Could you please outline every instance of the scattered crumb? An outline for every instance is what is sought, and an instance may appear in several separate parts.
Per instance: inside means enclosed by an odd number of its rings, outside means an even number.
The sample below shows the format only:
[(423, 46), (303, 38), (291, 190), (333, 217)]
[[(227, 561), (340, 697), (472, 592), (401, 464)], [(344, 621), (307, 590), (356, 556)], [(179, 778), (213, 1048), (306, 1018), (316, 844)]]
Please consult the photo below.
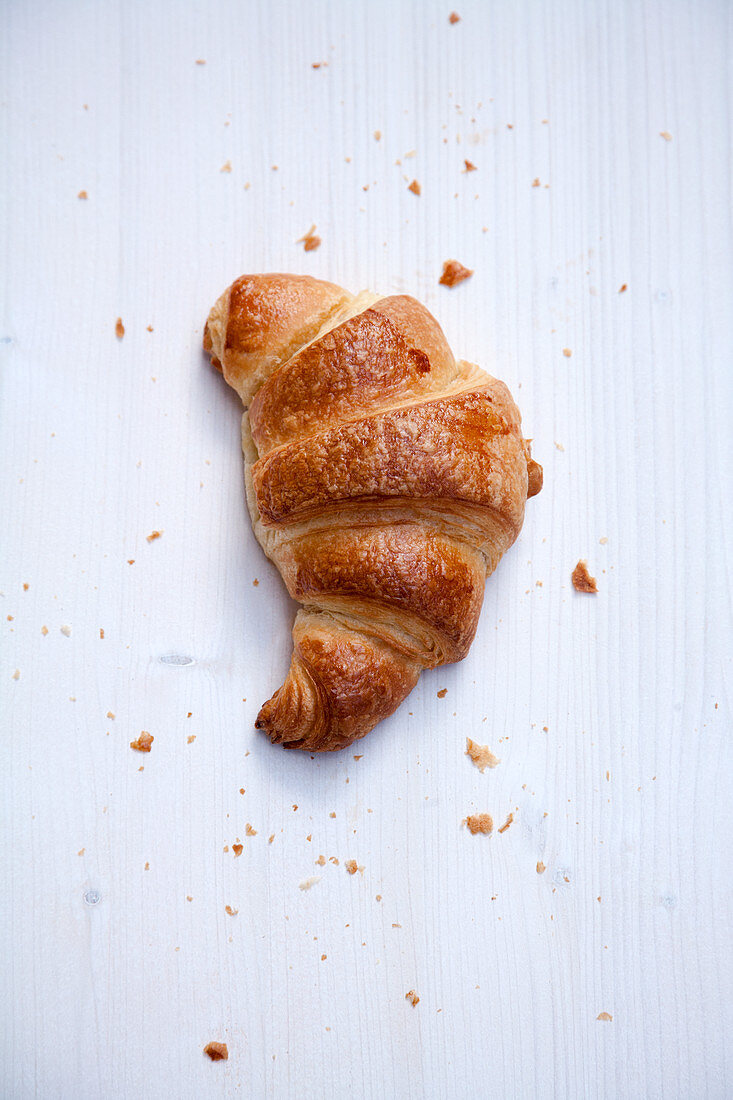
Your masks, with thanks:
[(564, 452), (565, 448), (562, 444), (556, 441), (554, 445), (559, 451)]
[(407, 189), (418, 197), (421, 193), (421, 187), (417, 180), (413, 179), (409, 185)]
[(329, 858), (329, 862), (333, 863), (335, 866), (339, 866), (339, 861), (337, 857), (333, 856), (332, 856), (330, 857)]
[(257, 835), (257, 831), (252, 827), (250, 823), (246, 823), (245, 832), (247, 836), (253, 836)]
[(105, 637), (105, 633), (103, 628), (99, 628), (99, 636), (102, 641)]
[[(259, 586), (259, 582), (258, 578), (254, 578), (252, 583), (255, 587)], [(243, 699), (243, 701), (247, 701), (245, 700)]]
[(86, 200), (88, 199), (88, 195), (86, 191), (87, 190), (81, 190), (78, 194), (78, 199), (82, 200)]
[(220, 173), (231, 173), (232, 169), (231, 163), (228, 159), (220, 169)]
[(245, 793), (245, 789), (244, 788), (240, 788), (239, 791), (240, 795), (242, 795)]
[(226, 905), (225, 910), (228, 915), (233, 916), (238, 915), (238, 909), (233, 909), (230, 905)]
[(186, 899), (189, 903), (190, 902), (193, 900), (193, 897), (189, 895), (186, 895)]
[(335, 811), (331, 811), (329, 815), (331, 819), (332, 818), (336, 818), (336, 813)]
[(135, 559), (128, 559), (127, 562), (130, 566), (131, 565), (135, 563)]
[(622, 293), (626, 292), (627, 288), (627, 283), (623, 283), (619, 289), (618, 293)]
[(325, 866), (326, 862), (326, 857), (321, 853), (315, 861), (316, 865)]
[(470, 815), (465, 819), (465, 823), (472, 835), (480, 834), (489, 835), (493, 830), (493, 820), (490, 814), (485, 813), (474, 815)]
[(109, 711), (108, 711), (106, 715), (106, 717), (112, 720), (116, 719), (115, 718), (115, 714), (113, 712)]
[(78, 856), (83, 856), (85, 852), (85, 848), (83, 846), (77, 853)]
[(439, 280), (439, 284), (452, 287), (468, 279), (473, 274), (473, 270), (467, 268), (456, 260), (449, 260), (444, 262), (442, 275)]
[(532, 187), (535, 188), (539, 188), (540, 186), (540, 182), (539, 178), (534, 178), (532, 182)]
[(398, 928), (398, 929), (402, 927), (400, 923), (397, 923), (393, 922), (392, 924), (392, 928)]
[(275, 834), (271, 834), (268, 839), (268, 844), (272, 844), (274, 840)]
[(599, 539), (599, 543), (602, 545), (606, 545), (608, 542), (608, 537), (604, 536)]
[(613, 1020), (613, 1016), (606, 1012), (601, 1012), (596, 1019), (600, 1021), (609, 1021), (609, 1022)]
[(568, 348), (563, 348), (563, 354), (566, 358), (570, 358), (572, 355), (572, 350)]
[(537, 861), (536, 868), (537, 874), (543, 874), (546, 869), (546, 865), (541, 861)]
[(12, 679), (16, 681), (20, 679), (20, 670), (16, 668), (12, 675)]
[(579, 560), (571, 575), (572, 582), (575, 589), (579, 592), (597, 594), (597, 588), (596, 579), (589, 574), (587, 564), (584, 560)]
[(67, 625), (63, 625), (59, 628), (62, 634), (67, 637), (71, 637), (71, 627)]
[(314, 223), (306, 234), (295, 243), (304, 243), (304, 251), (309, 252), (315, 250), (321, 245), (321, 238), (315, 234), (316, 226)]
[(464, 159), (464, 163), (465, 167), (464, 172), (467, 173), (472, 172), (477, 170), (477, 168), (470, 160)]
[(505, 832), (510, 826), (513, 823), (514, 819), (513, 813), (510, 812), (506, 820), (503, 825), (499, 828), (498, 832), (501, 833)]
[(187, 739), (187, 743), (189, 744), (193, 743), (196, 739), (196, 735), (188, 735)]
[(356, 761), (362, 759), (364, 754), (360, 754), (358, 755), (354, 755), (353, 758)]
[(409, 1000), (414, 1008), (418, 1003), (419, 1003), (420, 999), (415, 990), (409, 990), (405, 995), (405, 999)]
[[(224, 1060), (228, 1060), (228, 1049), (226, 1044), (216, 1041), (211, 1041), (203, 1048), (205, 1054), (207, 1054), (212, 1061)], [(197, 62), (197, 64), (202, 64), (205, 62)]]
[(672, 136), (670, 132), (666, 131), (660, 131), (660, 135), (664, 140), (668, 142), (672, 141)]
[(447, 688), (442, 688), (444, 689), (440, 689), (437, 693), (437, 697), (442, 699), (443, 698), (447, 695)]
[(377, 130), (375, 130), (373, 134), (375, 140), (378, 141), (381, 139), (381, 131)]
[(23, 590), (26, 591), (29, 589), (29, 584), (27, 583), (23, 583)]
[(118, 339), (122, 339), (125, 334), (125, 328), (121, 318), (119, 316), (116, 321), (115, 328), (115, 334)]
[(48, 635), (49, 632), (47, 626), (43, 625), (41, 628), (41, 632), (44, 636)]
[(146, 870), (146, 871), (150, 869), (150, 865), (148, 861), (147, 860), (144, 866), (144, 870)]
[(136, 751), (149, 753), (151, 750), (151, 746), (155, 738), (148, 732), (143, 730), (135, 741), (130, 742), (130, 747)]
[(305, 891), (309, 890), (316, 884), (321, 881), (321, 876), (311, 876), (304, 880), (299, 884), (299, 888), (301, 891)]
[(460, 21), (461, 19), (460, 15), (455, 11), (451, 12), (448, 18), (449, 23), (453, 25)]
[(206, 60), (204, 59), (196, 59), (195, 64), (201, 66), (206, 64)]
[(344, 865), (346, 869), (348, 874), (353, 875), (357, 872), (358, 868), (357, 862), (353, 859), (348, 859), (350, 860), (346, 860)]
[(466, 750), (465, 755), (469, 756), (476, 767), (483, 773), (487, 767), (494, 768), (500, 763), (500, 759), (491, 751), (487, 745), (481, 745), (466, 737)]
[(235, 859), (242, 855), (243, 848), (243, 844), (239, 843), (233, 843), (232, 845), (232, 849)]
[(326, 954), (322, 954), (321, 957), (321, 961), (325, 961), (327, 959), (327, 955)]
[(146, 537), (146, 541), (151, 542), (161, 537), (163, 532), (156, 530), (152, 532)]

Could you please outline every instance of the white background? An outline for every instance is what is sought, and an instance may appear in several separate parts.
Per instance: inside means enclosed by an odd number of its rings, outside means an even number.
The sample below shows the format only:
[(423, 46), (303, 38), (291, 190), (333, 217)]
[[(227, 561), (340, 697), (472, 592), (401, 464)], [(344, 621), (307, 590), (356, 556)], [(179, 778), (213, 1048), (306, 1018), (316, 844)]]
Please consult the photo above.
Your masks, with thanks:
[[(732, 252), (730, 190), (732, 8), (723, 1), (455, 0), (462, 21), (449, 25), (450, 3), (251, 0), (13, 0), (2, 5), (4, 292), (1, 326), (2, 737), (3, 1097), (723, 1097), (731, 1094), (731, 566)], [(350, 288), (416, 294), (437, 314), (456, 352), (509, 382), (546, 475), (519, 540), (489, 582), (478, 638), (463, 664), (425, 674), (408, 702), (355, 750), (314, 759), (273, 748), (252, 727), (258, 709), (286, 672), (294, 607), (252, 536), (243, 501), (237, 400), (200, 354), (203, 321), (216, 296), (241, 272), (312, 272)], [(517, 820), (505, 834), (472, 838), (460, 825), (467, 813), (489, 811), (499, 823), (511, 809)], [(464, 756), (466, 735), (493, 747), (502, 764), (482, 776)], [(443, 261), (454, 256), (476, 273), (453, 291), (437, 285)], [(598, 579), (598, 597), (574, 594), (569, 575), (580, 557)], [(228, 1042), (229, 1062), (212, 1064), (201, 1052), (211, 1038)], [(315, 223), (323, 245), (307, 255), (296, 241)], [(142, 728), (156, 737), (149, 757), (128, 748)], [(185, 667), (160, 662), (166, 654), (193, 658)], [(343, 866), (352, 857), (365, 869), (351, 878)]]

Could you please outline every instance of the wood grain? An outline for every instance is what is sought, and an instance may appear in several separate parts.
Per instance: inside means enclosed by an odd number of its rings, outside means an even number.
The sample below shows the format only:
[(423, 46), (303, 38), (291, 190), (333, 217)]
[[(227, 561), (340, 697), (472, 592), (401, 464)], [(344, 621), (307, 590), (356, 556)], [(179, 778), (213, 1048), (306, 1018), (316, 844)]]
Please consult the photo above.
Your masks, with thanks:
[[(2, 1095), (10, 1097), (578, 1097), (722, 1097), (733, 1090), (727, 1016), (731, 998), (731, 507), (732, 304), (730, 6), (720, 2), (461, 0), (457, 24), (437, 2), (364, 2), (15, 1), (2, 12), (4, 294), (1, 319), (2, 709)], [(439, 318), (454, 349), (506, 380), (517, 398), (546, 476), (520, 539), (489, 583), (477, 641), (463, 664), (427, 674), (401, 710), (352, 752), (316, 760), (275, 750), (253, 731), (255, 713), (287, 668), (293, 607), (253, 539), (244, 509), (236, 401), (200, 354), (202, 324), (215, 297), (241, 271), (305, 271), (350, 287), (416, 294)], [(505, 833), (470, 837), (460, 820), (481, 811), (516, 820)], [(502, 764), (482, 775), (464, 755), (466, 735), (494, 749)], [(575, 594), (569, 575), (580, 557), (599, 580), (597, 597)], [(476, 271), (455, 290), (437, 285), (448, 257)], [(210, 1039), (228, 1043), (229, 1061), (212, 1064), (201, 1052)], [(315, 222), (322, 246), (307, 253), (297, 241)], [(150, 755), (128, 748), (143, 728), (155, 737)]]

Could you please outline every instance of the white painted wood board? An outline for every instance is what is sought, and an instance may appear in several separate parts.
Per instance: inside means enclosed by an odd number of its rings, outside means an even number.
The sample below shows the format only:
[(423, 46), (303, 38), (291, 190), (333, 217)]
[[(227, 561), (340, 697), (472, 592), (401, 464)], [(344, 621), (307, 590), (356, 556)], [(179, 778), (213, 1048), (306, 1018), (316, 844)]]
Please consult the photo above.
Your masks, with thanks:
[[(732, 310), (730, 5), (713, 1), (456, 0), (459, 23), (437, 2), (10, 1), (2, 7), (3, 299), (1, 323), (2, 693), (2, 1096), (12, 1097), (723, 1097), (731, 1094), (731, 512)], [(243, 503), (237, 402), (199, 352), (203, 322), (213, 299), (242, 271), (305, 271), (351, 287), (416, 294), (436, 313), (456, 351), (507, 380), (518, 400), (547, 480), (519, 539), (489, 583), (477, 641), (463, 664), (426, 674), (408, 702), (353, 752), (313, 759), (273, 748), (252, 729), (258, 708), (285, 675), (293, 607), (253, 538)], [(459, 825), (468, 812), (516, 816), (505, 834), (472, 838)], [(466, 734), (493, 747), (502, 763), (482, 776), (463, 755)], [(455, 256), (476, 273), (453, 291), (437, 286), (443, 260)], [(580, 557), (599, 580), (597, 598), (574, 594), (569, 574)], [(229, 1061), (213, 1065), (201, 1052), (211, 1038), (228, 1042)], [(143, 728), (156, 737), (149, 757), (127, 747)], [(315, 223), (323, 245), (307, 255), (296, 241)], [(187, 666), (160, 663), (166, 654), (193, 658)], [(351, 878), (342, 866), (352, 857), (365, 869)]]

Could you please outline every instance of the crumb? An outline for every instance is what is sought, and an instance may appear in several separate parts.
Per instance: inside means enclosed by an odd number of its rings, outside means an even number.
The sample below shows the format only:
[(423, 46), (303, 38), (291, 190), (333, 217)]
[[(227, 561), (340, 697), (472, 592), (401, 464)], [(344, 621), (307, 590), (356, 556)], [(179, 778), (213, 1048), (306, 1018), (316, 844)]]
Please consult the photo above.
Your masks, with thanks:
[(309, 252), (315, 250), (321, 245), (321, 238), (315, 234), (316, 226), (314, 223), (306, 234), (295, 243), (304, 243), (304, 251)]
[(268, 844), (272, 844), (274, 840), (275, 834), (271, 834), (268, 839)]
[(664, 140), (668, 142), (672, 141), (672, 134), (667, 131), (660, 131), (660, 135)]
[(240, 795), (244, 795), (245, 791), (245, 789), (244, 788), (240, 788), (239, 791)]
[(190, 902), (193, 900), (193, 897), (189, 895), (186, 895), (186, 899), (189, 903)]
[(536, 865), (536, 870), (537, 874), (543, 874), (546, 869), (546, 865), (542, 861), (538, 861)]
[(448, 20), (451, 25), (453, 25), (460, 21), (461, 19), (460, 15), (455, 11), (450, 13)]
[(86, 200), (88, 199), (88, 195), (86, 191), (87, 190), (82, 190), (77, 194), (78, 199), (82, 200)]
[(378, 141), (381, 139), (381, 131), (377, 130), (375, 130), (373, 134), (375, 140)]
[(556, 441), (554, 445), (559, 451), (564, 452), (565, 448), (562, 444)]
[(252, 827), (250, 823), (246, 823), (245, 832), (247, 836), (253, 836), (257, 835), (257, 831)]
[(356, 761), (362, 759), (364, 754), (360, 754), (358, 755), (354, 755), (353, 758)]
[(321, 955), (321, 961), (325, 961), (327, 959), (327, 955), (326, 954), (322, 954), (324, 955)]
[(196, 59), (195, 64), (201, 66), (206, 64), (206, 60), (204, 59)]
[(7, 618), (7, 621), (14, 621), (14, 616), (9, 614), (8, 614), (6, 618)]
[(228, 159), (220, 169), (220, 173), (231, 173), (232, 169), (231, 163)]
[(71, 633), (71, 627), (67, 625), (62, 625), (60, 628), (61, 633), (66, 637), (70, 637)]
[(409, 185), (407, 189), (418, 197), (421, 193), (421, 187), (417, 180), (413, 179)]
[(409, 990), (405, 995), (405, 999), (409, 1000), (414, 1008), (418, 1003), (419, 1003), (420, 999), (415, 990)]
[[(228, 1049), (226, 1044), (215, 1041), (211, 1041), (203, 1049), (205, 1054), (207, 1054), (212, 1061), (224, 1060), (228, 1060)], [(197, 62), (198, 65), (204, 62)]]
[(41, 632), (44, 636), (48, 635), (49, 632), (47, 626), (43, 625), (41, 628)]
[(312, 841), (312, 834), (308, 834), (306, 838), (307, 841), (310, 842)]
[(336, 818), (336, 813), (335, 811), (331, 811), (329, 815), (331, 819), (332, 818)]
[(135, 563), (135, 559), (128, 559), (127, 562), (130, 566), (131, 565)]
[(510, 826), (513, 823), (514, 819), (513, 813), (510, 812), (506, 820), (503, 825), (499, 828), (498, 832), (501, 833), (505, 832)]
[(105, 633), (103, 628), (99, 628), (99, 636), (102, 641), (105, 637)]
[(511, 130), (515, 129), (514, 128), (513, 124), (508, 124), (507, 122), (506, 127), (507, 129)]
[(233, 916), (238, 915), (238, 909), (233, 909), (230, 905), (226, 905), (225, 910), (228, 915)]
[(470, 815), (465, 819), (465, 823), (472, 835), (480, 834), (489, 835), (493, 830), (493, 820), (490, 814), (485, 813), (474, 815)]
[(566, 358), (570, 358), (572, 355), (572, 350), (568, 348), (563, 348), (563, 354)]
[(161, 537), (163, 532), (156, 530), (152, 532), (146, 537), (146, 541), (151, 542)]
[(115, 324), (115, 334), (118, 339), (122, 339), (125, 334), (125, 328), (121, 318), (118, 317)]
[(539, 178), (534, 178), (532, 182), (532, 187), (535, 188), (539, 188), (540, 186), (540, 182)]
[(379, 902), (382, 900), (382, 895), (378, 894), (377, 894), (375, 898), (376, 901)]
[(326, 857), (321, 853), (315, 861), (316, 865), (325, 866), (326, 862)]
[(148, 861), (146, 861), (146, 862), (143, 869), (148, 870), (150, 869), (150, 865)]
[(464, 172), (467, 173), (472, 172), (477, 170), (476, 166), (469, 160), (464, 159), (464, 163), (465, 167)]
[(357, 872), (358, 868), (357, 862), (353, 859), (348, 859), (344, 865), (346, 870), (348, 874), (353, 875)]
[(29, 584), (27, 583), (23, 583), (23, 590), (26, 591), (29, 589)]
[(589, 574), (587, 564), (584, 560), (579, 560), (571, 575), (572, 582), (575, 589), (580, 592), (593, 594), (597, 593), (597, 588), (596, 579)]
[(600, 1021), (613, 1021), (613, 1016), (606, 1012), (601, 1012), (596, 1019)]
[(500, 759), (485, 745), (481, 745), (466, 737), (466, 750), (465, 755), (469, 756), (476, 767), (483, 773), (487, 767), (494, 768), (500, 763)]
[(400, 923), (394, 923), (393, 921), (392, 926), (392, 928), (400, 928), (402, 927)]
[(85, 852), (85, 848), (83, 846), (77, 853), (78, 856), (83, 856)]
[(137, 740), (130, 742), (130, 747), (136, 751), (149, 753), (151, 750), (151, 746), (155, 738), (148, 732), (143, 730)]
[(106, 717), (112, 720), (116, 719), (115, 718), (115, 714), (113, 712), (109, 711), (108, 711), (106, 715)]
[(473, 270), (465, 267), (459, 262), (455, 260), (449, 260), (444, 262), (443, 267), (443, 271), (439, 280), (439, 284), (452, 287), (468, 279), (473, 274)]
[[(254, 578), (252, 583), (255, 587), (259, 586), (259, 582), (258, 578)], [(246, 701), (244, 698), (243, 701)]]
[(187, 739), (187, 743), (190, 744), (194, 742), (196, 738), (196, 735), (188, 735)]
[(138, 771), (142, 771), (144, 770), (144, 766), (140, 766), (138, 769)]
[(627, 283), (623, 283), (619, 289), (618, 293), (624, 293), (627, 289)]
[(243, 845), (240, 843), (233, 843), (232, 846), (232, 850), (236, 859), (241, 856), (243, 849)]
[(187, 712), (187, 718), (190, 718), (192, 716), (192, 712)]
[(293, 812), (296, 812), (298, 809), (298, 804), (293, 804), (292, 807)]
[(329, 858), (329, 862), (333, 863), (335, 866), (339, 866), (339, 861), (337, 857), (333, 856)]
[(12, 679), (16, 681), (20, 679), (20, 670), (16, 668), (12, 675)]
[(302, 881), (299, 885), (299, 889), (302, 891), (306, 891), (311, 889), (311, 887), (321, 881), (321, 876), (312, 876)]

